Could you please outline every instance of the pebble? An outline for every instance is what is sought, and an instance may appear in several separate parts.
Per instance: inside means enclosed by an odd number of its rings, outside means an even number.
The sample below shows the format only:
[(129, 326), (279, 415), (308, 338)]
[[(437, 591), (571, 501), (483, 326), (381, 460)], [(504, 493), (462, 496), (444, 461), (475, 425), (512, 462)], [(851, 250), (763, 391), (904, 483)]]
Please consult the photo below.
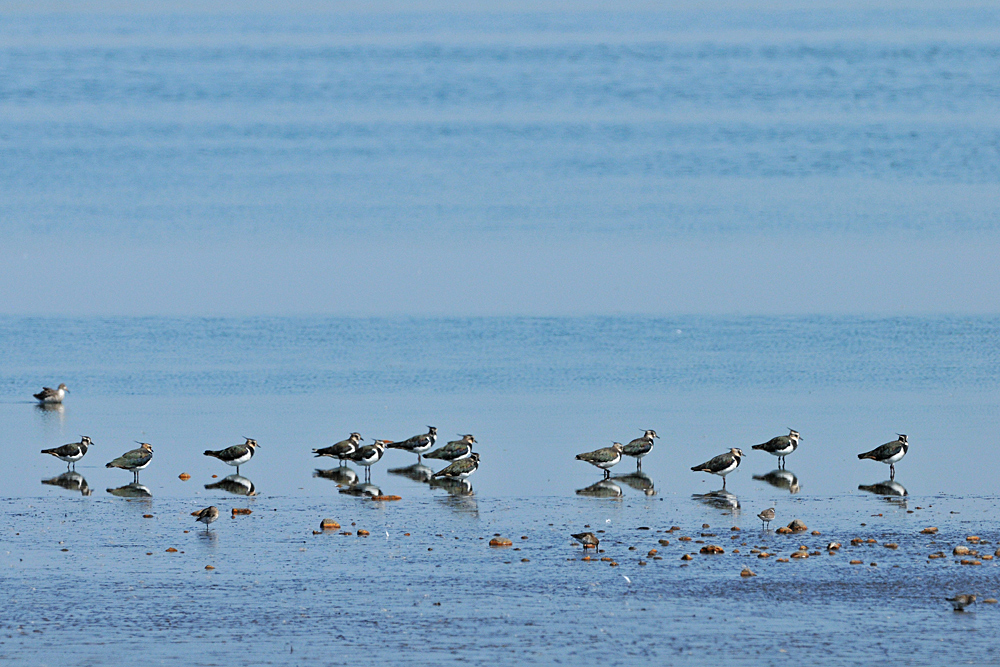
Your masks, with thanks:
[(703, 523), (702, 527), (703, 529), (707, 529), (710, 528), (710, 525), (706, 523)]
[(214, 479), (218, 478), (218, 475), (217, 474), (213, 474), (212, 477)]
[(863, 543), (863, 540), (860, 538), (852, 538), (851, 540), (851, 544), (855, 546), (859, 545)]
[(683, 537), (683, 536), (677, 539), (679, 539), (679, 541), (690, 541), (693, 539), (690, 537)]
[(167, 548), (166, 551), (168, 553), (176, 553), (178, 550), (176, 548), (170, 547), (171, 548)]
[(920, 531), (923, 534), (935, 534), (939, 531), (937, 527), (927, 527)]
[(358, 531), (357, 529), (357, 535), (360, 536), (368, 536), (370, 535), (369, 531), (363, 529), (359, 529)]
[(810, 533), (814, 536), (820, 536), (821, 534), (821, 532), (817, 530), (815, 530)]
[(779, 527), (776, 531), (776, 533), (783, 534), (788, 534), (793, 532), (790, 528), (786, 527)]
[(840, 549), (842, 545), (838, 542), (830, 542), (827, 546), (827, 550), (832, 551)]
[(693, 557), (689, 554), (684, 554), (681, 558), (681, 560), (685, 561), (689, 561), (693, 559)]
[[(231, 516), (236, 517), (234, 516), (241, 515), (249, 515), (253, 512), (248, 508), (231, 508)], [(337, 527), (339, 528), (339, 524)]]
[[(341, 525), (333, 519), (327, 519), (322, 520), (320, 526), (321, 530), (337, 530), (341, 528)], [(234, 507), (234, 515), (236, 511)]]
[(928, 559), (933, 559), (944, 558), (946, 557), (944, 553), (942, 552), (938, 552), (928, 555)]
[(214, 566), (210, 565), (206, 565), (205, 568), (207, 570), (215, 570), (216, 568)]
[(740, 575), (743, 577), (750, 577), (757, 576), (756, 573), (755, 573), (748, 568), (744, 568), (741, 572)]
[(587, 561), (591, 561), (592, 559), (592, 557), (588, 555), (589, 556), (585, 556), (580, 560)]
[(793, 521), (788, 524), (788, 528), (794, 532), (800, 532), (805, 531), (809, 528), (801, 520), (797, 519), (793, 519)]
[(523, 558), (522, 557), (521, 562), (530, 562), (528, 558)]
[(724, 549), (719, 546), (715, 545), (706, 545), (700, 549), (700, 554), (723, 554), (725, 553)]
[(188, 481), (191, 477), (191, 475), (185, 472), (184, 472), (179, 475), (179, 479), (183, 481)]
[(618, 563), (614, 561), (611, 561), (609, 564), (610, 567), (617, 567), (618, 565)]
[(149, 514), (145, 514), (144, 516), (143, 514), (143, 518), (149, 519), (153, 518), (153, 515)]
[(967, 536), (966, 540), (969, 542), (978, 542), (980, 541), (980, 537), (978, 536)]
[(643, 566), (647, 565), (647, 562), (645, 561), (639, 561), (638, 564), (639, 566)]
[(980, 557), (983, 560), (993, 560), (995, 556), (991, 555), (984, 555)]
[(966, 546), (960, 545), (953, 548), (953, 555), (967, 555), (970, 553), (970, 549)]
[(977, 560), (966, 559), (962, 559), (959, 564), (966, 565), (982, 565), (981, 561)]
[(993, 598), (988, 598), (983, 600), (983, 603), (988, 604), (997, 604), (997, 599)]
[(786, 563), (790, 562), (788, 558), (778, 558), (777, 560), (776, 558), (776, 562), (782, 563)]
[(603, 562), (610, 562), (613, 560), (609, 557), (602, 557), (600, 560)]
[(401, 496), (395, 495), (381, 495), (377, 496), (372, 496), (371, 499), (373, 501), (398, 501), (402, 499)]
[(888, 543), (883, 546), (886, 548), (894, 550), (898, 549), (899, 544), (895, 543)]
[(850, 561), (849, 564), (854, 565), (858, 565), (862, 564), (862, 561), (860, 560), (855, 559)]
[(524, 535), (526, 536), (521, 536), (520, 540), (527, 540), (528, 538), (528, 536)]
[(805, 551), (797, 551), (791, 554), (791, 558), (795, 558), (800, 559), (809, 557), (809, 553)]
[(735, 526), (734, 526), (729, 530), (736, 532), (742, 531), (741, 530), (739, 527)]
[(495, 537), (489, 541), (489, 546), (494, 547), (505, 547), (512, 546), (513, 542), (507, 538)]
[[(669, 540), (664, 539), (660, 539), (659, 541), (658, 539), (659, 544), (663, 546), (669, 546), (670, 543)], [(1000, 552), (1000, 550), (997, 551)]]
[(870, 538), (865, 541), (869, 544), (877, 544), (877, 542), (875, 539), (871, 538)]
[(658, 552), (658, 550), (654, 548), (648, 551), (647, 556), (651, 556), (649, 557), (655, 556)]
[(681, 527), (677, 526), (672, 526), (667, 532), (672, 532), (679, 531)]

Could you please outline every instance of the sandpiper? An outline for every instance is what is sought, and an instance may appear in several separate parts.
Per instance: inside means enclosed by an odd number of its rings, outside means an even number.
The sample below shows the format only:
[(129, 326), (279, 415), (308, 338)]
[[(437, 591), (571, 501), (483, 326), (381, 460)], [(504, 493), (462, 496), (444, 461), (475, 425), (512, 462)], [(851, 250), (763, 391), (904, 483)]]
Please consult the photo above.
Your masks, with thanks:
[(766, 530), (770, 523), (775, 517), (775, 510), (773, 507), (763, 511), (756, 516), (762, 520), (764, 529)]
[(976, 595), (972, 594), (960, 594), (962, 595), (957, 595), (951, 598), (946, 598), (946, 600), (952, 603), (954, 611), (961, 612), (968, 606), (974, 604), (976, 601)]
[(417, 454), (418, 458), (418, 464), (421, 460), (421, 455), (432, 448), (436, 444), (437, 436), (437, 428), (432, 426), (428, 426), (429, 432), (413, 436), (403, 441), (395, 442), (388, 445), (388, 448), (402, 449)]
[(47, 404), (56, 403), (62, 403), (65, 396), (69, 391), (65, 383), (60, 383), (57, 389), (53, 389), (48, 387), (43, 387), (42, 391), (33, 395), (39, 402)]
[(801, 439), (800, 434), (793, 429), (789, 429), (790, 433), (786, 436), (780, 436), (773, 438), (766, 442), (752, 447), (753, 450), (760, 450), (772, 454), (778, 458), (778, 465), (781, 469), (785, 463), (785, 456), (794, 452), (797, 448)]
[(582, 532), (584, 533), (571, 534), (572, 537), (582, 544), (584, 550), (591, 548), (597, 549), (600, 541), (592, 532)]
[(723, 489), (726, 489), (726, 476), (739, 467), (743, 453), (739, 448), (732, 448), (730, 451), (715, 457), (705, 463), (692, 467), (691, 470), (705, 472), (721, 476), (723, 479)]
[(206, 531), (208, 531), (208, 526), (219, 518), (219, 509), (215, 506), (210, 506), (203, 509), (191, 513), (191, 515), (197, 517), (196, 521), (204, 523), (206, 526)]
[(138, 484), (138, 471), (143, 469), (148, 466), (151, 461), (153, 454), (153, 447), (148, 443), (138, 443), (141, 447), (128, 451), (121, 456), (106, 464), (106, 468), (119, 468), (132, 471), (134, 475), (134, 482)]
[(903, 458), (906, 454), (908, 450), (907, 436), (903, 434), (897, 434), (899, 439), (884, 444), (870, 451), (858, 455), (858, 459), (870, 459), (890, 465), (890, 480), (894, 480), (894, 464)]
[(341, 464), (350, 459), (357, 450), (359, 443), (364, 440), (358, 432), (352, 432), (347, 439), (324, 448), (312, 450), (316, 457), (327, 456), (333, 458), (338, 458)]
[(457, 480), (462, 480), (472, 475), (479, 469), (479, 453), (472, 453), (470, 457), (457, 460), (453, 462), (445, 468), (433, 474), (433, 479), (438, 477)]
[(75, 468), (75, 462), (83, 458), (92, 444), (93, 444), (89, 436), (81, 436), (81, 441), (77, 443), (71, 443), (55, 448), (40, 451), (44, 454), (50, 454), (67, 463), (67, 470), (69, 470), (71, 465)]
[(472, 434), (460, 434), (460, 440), (450, 441), (444, 446), (428, 453), (424, 455), (424, 458), (445, 460), (450, 461), (455, 461), (471, 457), (472, 451), (472, 445), (478, 443)]
[(575, 459), (584, 461), (604, 470), (604, 479), (610, 478), (610, 468), (618, 464), (621, 460), (623, 453), (623, 446), (619, 442), (614, 442), (612, 446), (576, 455)]
[(236, 466), (236, 475), (239, 475), (239, 466), (245, 463), (251, 459), (255, 453), (255, 449), (259, 446), (255, 439), (245, 438), (245, 443), (232, 446), (218, 451), (208, 450), (204, 451), (204, 455), (214, 457), (231, 466)]
[(381, 459), (386, 450), (386, 446), (391, 441), (383, 440), (374, 440), (372, 444), (358, 448), (351, 456), (350, 459), (366, 467), (366, 472), (365, 476), (366, 480), (370, 479), (370, 467)]
[(641, 470), (641, 461), (644, 456), (650, 452), (653, 446), (653, 439), (659, 437), (654, 430), (645, 430), (644, 436), (633, 440), (623, 447), (623, 454), (636, 458), (637, 462), (637, 470)]

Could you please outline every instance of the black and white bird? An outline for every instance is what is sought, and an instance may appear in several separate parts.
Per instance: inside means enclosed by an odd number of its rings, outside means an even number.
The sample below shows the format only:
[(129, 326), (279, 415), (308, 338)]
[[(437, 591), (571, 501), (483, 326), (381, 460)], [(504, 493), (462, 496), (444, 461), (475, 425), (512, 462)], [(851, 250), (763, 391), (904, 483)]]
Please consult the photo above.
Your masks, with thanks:
[(641, 459), (650, 452), (654, 445), (653, 438), (658, 439), (659, 437), (654, 430), (645, 430), (644, 436), (633, 440), (623, 447), (623, 453), (628, 456), (636, 458), (637, 462), (637, 470), (641, 470)]
[(361, 447), (351, 455), (350, 460), (358, 463), (366, 468), (365, 477), (367, 482), (370, 478), (370, 467), (380, 460), (386, 451), (387, 440), (374, 440), (372, 444)]
[(210, 506), (191, 513), (191, 515), (197, 517), (196, 521), (204, 523), (206, 527), (206, 531), (208, 531), (208, 526), (219, 518), (219, 509), (215, 506)]
[(870, 451), (858, 455), (858, 459), (869, 459), (890, 465), (890, 480), (894, 480), (894, 464), (903, 458), (906, 454), (908, 450), (907, 436), (903, 434), (897, 434), (899, 439), (884, 444)]
[(60, 383), (58, 387), (54, 389), (47, 387), (43, 387), (42, 391), (33, 395), (35, 399), (44, 404), (61, 403), (63, 402), (65, 395), (69, 391), (65, 383)]
[(781, 469), (785, 463), (785, 456), (794, 452), (797, 448), (801, 439), (799, 432), (789, 428), (790, 433), (787, 435), (775, 437), (764, 443), (752, 446), (752, 450), (760, 450), (772, 454), (778, 458), (778, 465)]
[(610, 468), (618, 464), (621, 460), (623, 453), (623, 447), (621, 443), (614, 442), (612, 446), (599, 449), (589, 452), (578, 454), (575, 458), (589, 463), (604, 470), (604, 479), (610, 478)]
[(421, 455), (435, 446), (437, 439), (437, 428), (432, 426), (428, 426), (428, 432), (423, 434), (419, 434), (402, 441), (393, 442), (388, 445), (388, 448), (399, 449), (417, 454), (418, 458), (418, 464), (421, 460)]
[(342, 465), (346, 460), (350, 460), (354, 453), (356, 452), (360, 442), (364, 440), (358, 432), (352, 432), (347, 439), (338, 442), (328, 447), (312, 450), (316, 457), (321, 457), (325, 456), (338, 459)]
[(954, 611), (959, 612), (963, 612), (967, 606), (974, 604), (976, 602), (977, 596), (973, 594), (960, 594), (962, 595), (957, 595), (951, 598), (946, 598), (945, 600), (952, 603)]
[(453, 462), (445, 468), (433, 474), (432, 478), (443, 478), (457, 480), (463, 480), (475, 473), (478, 470), (480, 457), (478, 453), (472, 453), (470, 457), (457, 460)]
[(597, 549), (600, 541), (592, 532), (582, 532), (584, 533), (572, 534), (570, 535), (582, 545), (584, 550), (590, 548)]
[(254, 455), (256, 450), (259, 446), (256, 440), (249, 438), (245, 438), (245, 443), (236, 445), (220, 450), (205, 450), (203, 455), (213, 457), (222, 461), (228, 465), (236, 467), (237, 475), (239, 475), (239, 466), (249, 461)]
[(455, 461), (471, 457), (472, 451), (472, 445), (478, 443), (472, 434), (460, 435), (460, 439), (455, 441), (450, 441), (444, 446), (428, 453), (424, 455), (424, 458), (445, 460), (450, 461)]
[(106, 464), (106, 468), (119, 468), (132, 471), (134, 475), (134, 483), (138, 484), (138, 472), (148, 466), (153, 456), (153, 449), (150, 443), (138, 443), (141, 447), (128, 451), (121, 456)]
[(771, 521), (775, 518), (775, 510), (773, 507), (763, 511), (757, 515), (763, 522), (763, 527), (766, 529)]
[(50, 454), (67, 463), (67, 470), (69, 470), (71, 465), (75, 467), (75, 463), (85, 456), (89, 448), (93, 444), (89, 436), (81, 436), (81, 441), (76, 443), (69, 443), (56, 448), (41, 450), (42, 454)]
[(723, 479), (723, 490), (726, 486), (726, 476), (738, 468), (744, 453), (738, 448), (732, 448), (729, 452), (717, 456), (704, 463), (691, 468), (692, 471), (696, 471), (705, 472), (721, 476)]

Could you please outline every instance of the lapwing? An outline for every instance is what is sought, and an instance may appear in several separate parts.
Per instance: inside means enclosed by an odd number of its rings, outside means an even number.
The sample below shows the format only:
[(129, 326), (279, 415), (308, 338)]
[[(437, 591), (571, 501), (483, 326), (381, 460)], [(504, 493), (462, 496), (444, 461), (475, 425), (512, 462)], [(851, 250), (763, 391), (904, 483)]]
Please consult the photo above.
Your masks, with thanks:
[(67, 463), (67, 471), (72, 465), (75, 470), (75, 462), (83, 458), (86, 454), (89, 447), (93, 445), (89, 436), (81, 436), (81, 441), (77, 443), (69, 443), (56, 448), (41, 450), (42, 454), (50, 454)]
[(245, 443), (236, 445), (220, 450), (205, 450), (203, 455), (214, 457), (222, 461), (228, 465), (236, 467), (236, 474), (239, 475), (239, 466), (249, 461), (254, 455), (256, 450), (259, 446), (256, 440), (245, 437)]
[(572, 534), (570, 535), (581, 544), (584, 550), (590, 548), (597, 549), (600, 541), (592, 532), (582, 532), (584, 533)]
[(470, 457), (457, 460), (453, 462), (445, 468), (433, 474), (432, 478), (443, 478), (457, 480), (463, 480), (475, 473), (478, 470), (480, 457), (478, 453), (472, 453)]
[(219, 518), (219, 509), (215, 506), (210, 506), (191, 513), (191, 515), (197, 517), (196, 521), (204, 523), (206, 527), (206, 531), (208, 531), (208, 526)]
[(957, 595), (951, 598), (946, 598), (945, 600), (952, 603), (954, 611), (959, 612), (963, 612), (967, 606), (974, 604), (976, 602), (977, 596), (973, 594), (960, 594), (962, 595)]
[(386, 445), (391, 441), (383, 440), (376, 440), (370, 445), (364, 446), (359, 448), (351, 455), (350, 460), (358, 463), (366, 468), (365, 477), (366, 481), (370, 479), (370, 467), (380, 460), (386, 451)]
[(726, 476), (739, 467), (743, 453), (739, 448), (732, 448), (730, 451), (715, 457), (704, 463), (691, 468), (692, 471), (696, 471), (705, 472), (721, 476), (723, 479), (723, 489), (726, 489)]
[(775, 517), (775, 510), (773, 507), (763, 511), (757, 515), (763, 522), (762, 527), (766, 530), (770, 523)]
[(106, 464), (106, 468), (119, 468), (132, 471), (134, 475), (134, 482), (138, 484), (138, 472), (148, 466), (151, 461), (153, 454), (153, 447), (148, 443), (138, 443), (141, 447), (129, 451), (121, 456)]
[(870, 459), (890, 465), (890, 480), (894, 480), (894, 464), (903, 458), (906, 454), (908, 450), (907, 436), (903, 434), (897, 434), (899, 439), (884, 444), (870, 451), (858, 455), (858, 459)]
[(45, 404), (62, 403), (66, 393), (70, 393), (65, 383), (61, 383), (56, 390), (48, 387), (43, 387), (42, 391), (33, 395), (38, 401)]
[(641, 459), (650, 452), (654, 444), (653, 439), (659, 437), (654, 430), (645, 430), (644, 436), (633, 440), (623, 447), (623, 454), (636, 458), (637, 462), (637, 470), (641, 470)]
[(364, 440), (358, 432), (352, 432), (348, 438), (325, 448), (315, 449), (312, 450), (316, 457), (321, 457), (325, 456), (338, 459), (342, 465), (346, 460), (350, 460), (354, 453), (356, 452), (360, 442)]
[(435, 446), (437, 439), (437, 428), (432, 426), (428, 426), (428, 432), (423, 434), (416, 435), (402, 441), (394, 442), (388, 445), (388, 448), (399, 449), (418, 454), (418, 465), (421, 460), (421, 455)]
[(752, 450), (761, 450), (777, 457), (779, 469), (785, 466), (785, 456), (794, 452), (797, 448), (801, 439), (799, 432), (789, 428), (790, 433), (788, 435), (775, 437), (764, 443), (752, 446)]
[(450, 441), (444, 446), (428, 453), (424, 455), (424, 458), (445, 460), (450, 461), (455, 461), (471, 457), (472, 451), (472, 445), (478, 443), (472, 434), (460, 435), (460, 439), (455, 441)]
[(612, 446), (599, 449), (589, 452), (578, 454), (575, 458), (589, 463), (604, 470), (604, 479), (610, 478), (610, 468), (618, 464), (621, 460), (623, 453), (623, 446), (619, 442), (614, 442)]

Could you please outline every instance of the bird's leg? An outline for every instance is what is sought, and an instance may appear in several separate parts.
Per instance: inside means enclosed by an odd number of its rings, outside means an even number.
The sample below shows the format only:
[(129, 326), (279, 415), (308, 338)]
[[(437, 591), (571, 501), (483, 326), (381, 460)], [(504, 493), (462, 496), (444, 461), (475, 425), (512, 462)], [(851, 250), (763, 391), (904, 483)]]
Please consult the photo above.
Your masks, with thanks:
[(895, 472), (894, 468), (894, 464), (890, 464), (890, 481), (894, 480), (894, 476)]
[(604, 472), (604, 479), (609, 479), (610, 477), (610, 471), (609, 469), (605, 469)]
[(721, 488), (725, 489), (726, 487), (726, 478), (727, 477), (723, 476), (723, 487)]
[(241, 474), (239, 472), (239, 466), (236, 466), (236, 473), (237, 475)]
[(641, 471), (641, 458), (640, 458), (638, 459), (637, 460), (637, 471)]

